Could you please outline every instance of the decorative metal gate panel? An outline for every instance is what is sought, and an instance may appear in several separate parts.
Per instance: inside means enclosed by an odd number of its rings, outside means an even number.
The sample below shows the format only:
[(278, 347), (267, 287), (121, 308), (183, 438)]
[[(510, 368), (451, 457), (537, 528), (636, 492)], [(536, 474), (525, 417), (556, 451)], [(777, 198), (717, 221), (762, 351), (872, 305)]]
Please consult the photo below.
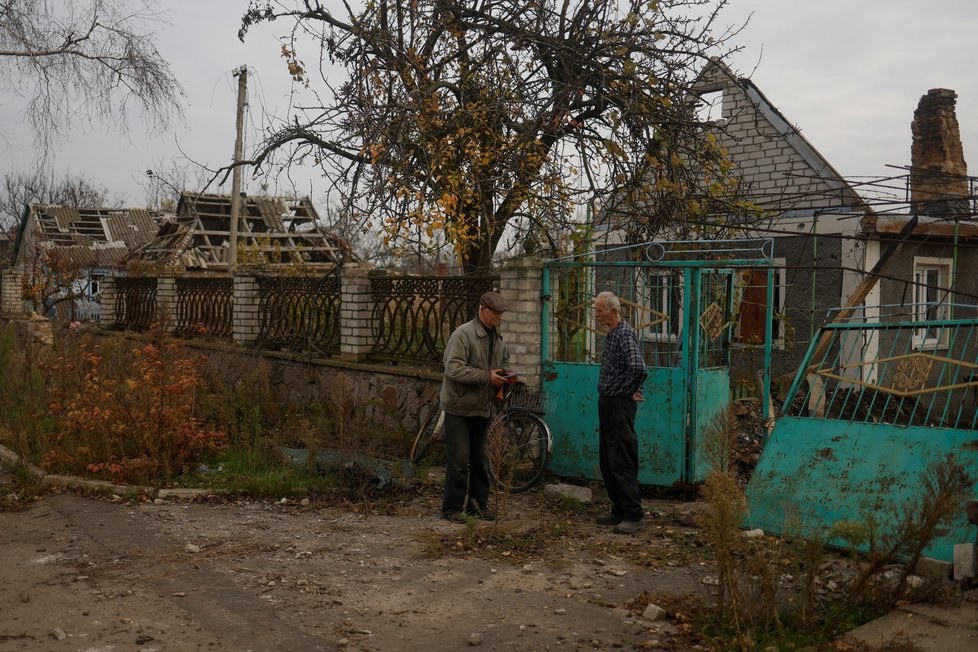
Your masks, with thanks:
[(560, 259), (545, 263), (542, 358), (544, 390), (559, 397), (559, 411), (546, 417), (554, 435), (554, 449), (550, 469), (561, 475), (600, 479), (598, 454), (597, 385), (604, 335), (596, 325), (592, 300), (600, 291), (611, 290), (621, 299), (624, 318), (637, 329), (649, 373), (643, 389), (646, 400), (639, 405), (635, 426), (639, 436), (639, 482), (659, 486), (702, 481), (710, 467), (709, 449), (725, 422), (730, 397), (729, 353), (734, 321), (737, 271), (766, 269), (768, 290), (764, 367), (766, 393), (770, 355), (773, 276), (771, 240), (655, 243), (606, 250), (590, 255), (590, 260)]
[[(906, 516), (920, 516), (928, 508), (922, 499), (933, 491), (935, 465), (953, 463), (963, 466), (972, 482), (978, 478), (978, 320), (975, 306), (954, 307), (955, 314), (971, 316), (967, 319), (907, 319), (908, 314), (926, 318), (947, 308), (945, 303), (935, 310), (933, 306), (887, 306), (862, 309), (846, 319), (831, 319), (810, 348), (786, 399), (784, 416), (779, 419), (748, 485), (749, 526), (838, 544), (836, 526), (845, 523), (865, 527), (879, 544), (894, 536)], [(950, 530), (935, 538), (923, 554), (951, 562), (955, 543), (974, 543), (976, 528), (968, 523), (963, 503)]]

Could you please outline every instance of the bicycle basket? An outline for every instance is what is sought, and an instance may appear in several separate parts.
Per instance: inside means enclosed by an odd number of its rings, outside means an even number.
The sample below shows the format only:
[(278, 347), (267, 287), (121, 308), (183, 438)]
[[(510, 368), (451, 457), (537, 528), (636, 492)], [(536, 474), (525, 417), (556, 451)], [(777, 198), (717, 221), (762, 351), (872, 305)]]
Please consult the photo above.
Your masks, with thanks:
[(507, 395), (506, 403), (507, 409), (524, 410), (541, 414), (548, 414), (554, 411), (557, 400), (557, 395), (551, 392), (545, 392), (538, 388), (518, 384), (511, 387)]

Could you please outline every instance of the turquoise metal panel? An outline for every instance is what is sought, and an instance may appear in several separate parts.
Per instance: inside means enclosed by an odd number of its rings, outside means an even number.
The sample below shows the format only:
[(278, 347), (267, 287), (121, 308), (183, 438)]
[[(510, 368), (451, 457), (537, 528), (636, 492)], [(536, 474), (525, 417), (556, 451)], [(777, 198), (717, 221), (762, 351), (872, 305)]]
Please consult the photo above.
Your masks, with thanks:
[(688, 459), (689, 463), (686, 476), (687, 481), (695, 483), (704, 481), (719, 460), (712, 458), (708, 451), (709, 444), (715, 444), (725, 431), (729, 404), (731, 400), (731, 387), (728, 367), (727, 368), (701, 369), (695, 374), (695, 386), (691, 412), (689, 452)]
[[(846, 521), (868, 524), (871, 520), (886, 529), (896, 522), (901, 509), (918, 501), (923, 492), (922, 478), (929, 465), (952, 453), (967, 468), (971, 478), (978, 478), (978, 434), (974, 431), (782, 416), (774, 430), (747, 488), (749, 509), (748, 526), (776, 533), (784, 533), (823, 540), (837, 522)], [(976, 541), (976, 527), (968, 524), (962, 504), (961, 513), (947, 535), (933, 541), (924, 552), (926, 556), (952, 562), (954, 544)]]
[[(554, 437), (554, 449), (549, 469), (561, 476), (601, 479), (598, 454), (597, 384), (600, 366), (594, 364), (549, 362), (545, 367), (544, 377), (547, 391), (558, 395), (555, 411), (545, 417)], [(686, 439), (682, 436), (685, 422), (684, 370), (676, 368), (648, 368), (649, 375), (644, 386), (645, 401), (639, 404), (636, 419), (636, 429), (639, 440), (639, 481), (643, 484), (667, 486), (684, 479)]]

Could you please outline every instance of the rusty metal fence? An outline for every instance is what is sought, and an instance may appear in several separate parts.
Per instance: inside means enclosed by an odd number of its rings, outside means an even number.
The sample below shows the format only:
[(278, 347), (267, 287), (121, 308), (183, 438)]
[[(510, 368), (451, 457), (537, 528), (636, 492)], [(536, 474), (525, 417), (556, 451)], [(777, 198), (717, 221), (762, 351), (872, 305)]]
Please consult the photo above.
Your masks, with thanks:
[(116, 295), (114, 308), (115, 314), (115, 327), (124, 329), (137, 330), (149, 330), (156, 318), (157, 279), (150, 277), (117, 277), (116, 282)]
[(337, 269), (322, 277), (263, 277), (258, 279), (259, 293), (259, 320), (260, 324), (259, 347), (264, 348), (284, 348), (292, 350), (308, 350), (327, 356), (338, 353), (340, 346), (340, 322), (341, 288), (339, 270)]
[(420, 362), (441, 361), (447, 339), (455, 328), (475, 316), (479, 298), (484, 292), (492, 289), (498, 281), (498, 277), (486, 275), (461, 277), (421, 276), (417, 277), (375, 277), (371, 279), (371, 290), (374, 304), (372, 320), (374, 341), (372, 357), (393, 360), (408, 360)]
[(177, 293), (175, 333), (180, 336), (199, 335), (207, 335), (219, 338), (230, 338), (232, 334), (233, 279), (228, 277), (193, 277), (176, 279), (176, 289)]
[[(459, 276), (371, 276), (370, 294), (372, 307), (369, 323), (357, 327), (369, 327), (373, 342), (370, 357), (376, 360), (430, 364), (441, 360), (448, 337), (454, 329), (475, 315), (479, 297), (498, 284), (498, 276)], [(329, 356), (339, 353), (342, 336), (341, 319), (342, 294), (340, 269), (335, 269), (322, 276), (306, 277), (263, 276), (257, 277), (258, 331), (258, 348), (279, 349)], [(184, 277), (176, 279), (175, 321), (173, 333), (182, 337), (208, 336), (225, 339), (232, 339), (236, 314), (233, 277)], [(116, 277), (115, 327), (132, 330), (148, 330), (157, 319), (157, 279), (152, 277)]]
[(956, 544), (974, 540), (974, 527), (968, 520), (963, 495), (957, 509), (926, 537), (905, 538), (927, 518), (930, 507), (953, 496), (944, 488), (946, 479), (959, 476), (973, 483), (978, 476), (978, 408), (978, 309), (974, 306), (931, 303), (910, 305), (860, 307), (832, 315), (810, 347), (786, 399), (784, 414), (777, 420), (747, 487), (748, 527), (824, 541), (829, 544), (850, 548), (853, 540), (841, 536), (840, 524), (869, 533), (859, 549), (891, 550), (908, 559), (917, 554), (953, 563)]

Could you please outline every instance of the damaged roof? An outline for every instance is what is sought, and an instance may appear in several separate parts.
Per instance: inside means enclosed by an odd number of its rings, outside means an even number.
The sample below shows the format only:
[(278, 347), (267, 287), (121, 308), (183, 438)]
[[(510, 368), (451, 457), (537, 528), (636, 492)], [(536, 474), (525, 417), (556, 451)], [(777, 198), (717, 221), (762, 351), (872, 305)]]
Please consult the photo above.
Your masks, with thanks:
[(82, 208), (60, 205), (30, 204), (24, 214), (14, 251), (14, 257), (22, 257), (23, 243), (29, 241), (37, 242), (41, 247), (52, 250), (61, 260), (80, 267), (119, 267), (132, 251), (152, 240), (157, 231), (160, 214), (143, 208)]
[[(242, 197), (237, 237), (237, 259), (239, 263), (266, 264), (283, 264), (296, 263), (318, 265), (331, 265), (354, 258), (349, 246), (342, 238), (323, 231), (318, 224), (318, 215), (309, 198), (293, 198), (270, 196)], [(130, 261), (200, 269), (227, 269), (231, 219), (231, 195), (183, 193), (178, 203), (176, 216), (164, 222), (154, 240), (144, 245), (131, 256)]]
[[(739, 86), (757, 114), (748, 114), (743, 117), (754, 123), (760, 115), (809, 167), (814, 174), (814, 179), (826, 184), (833, 192), (837, 208), (844, 206), (852, 210), (872, 215), (873, 209), (859, 193), (804, 136), (761, 91), (750, 78), (737, 75), (725, 64), (717, 58), (711, 58), (709, 63), (702, 69), (696, 82), (694, 96)], [(754, 200), (763, 206), (767, 203), (763, 200)], [(775, 194), (780, 203), (781, 198)]]

